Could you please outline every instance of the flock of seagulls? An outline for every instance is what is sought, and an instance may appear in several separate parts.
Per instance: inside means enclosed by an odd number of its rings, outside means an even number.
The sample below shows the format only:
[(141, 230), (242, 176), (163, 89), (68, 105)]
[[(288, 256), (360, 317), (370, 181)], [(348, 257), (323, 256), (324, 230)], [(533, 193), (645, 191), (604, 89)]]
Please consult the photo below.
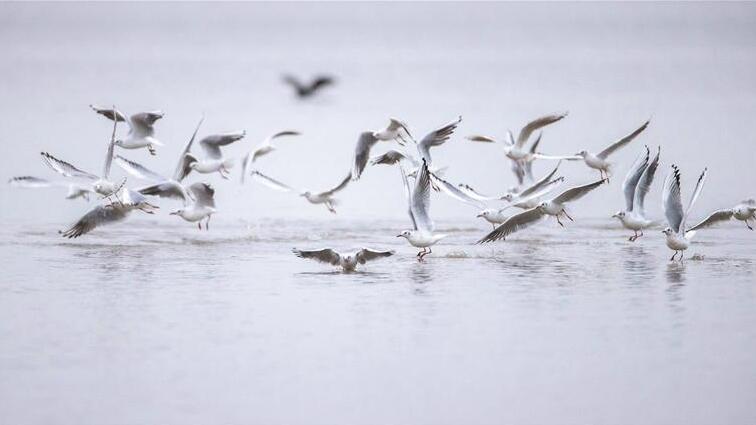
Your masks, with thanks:
[[(411, 226), (397, 235), (419, 250), (416, 258), (421, 262), (447, 235), (436, 231), (430, 212), (431, 193), (439, 191), (478, 210), (477, 216), (492, 224), (492, 230), (477, 241), (483, 243), (500, 241), (552, 217), (560, 227), (574, 220), (569, 211), (570, 205), (609, 183), (612, 166), (610, 157), (636, 139), (648, 128), (649, 121), (598, 152), (583, 150), (573, 155), (544, 154), (540, 149), (544, 130), (567, 117), (567, 112), (537, 118), (523, 126), (516, 138), (510, 131), (503, 140), (481, 135), (467, 136), (470, 142), (501, 145), (503, 160), (508, 161), (518, 184), (497, 195), (484, 195), (466, 183), (448, 181), (445, 177), (446, 167), (434, 164), (431, 152), (448, 142), (463, 121), (461, 116), (416, 140), (404, 121), (391, 117), (386, 127), (358, 134), (351, 164), (333, 187), (318, 191), (296, 188), (260, 171), (256, 166), (261, 159), (275, 151), (281, 140), (302, 135), (299, 131), (287, 130), (276, 132), (251, 149), (241, 160), (240, 184), (244, 184), (248, 179), (277, 191), (295, 193), (313, 205), (322, 205), (335, 215), (338, 204), (337, 194), (360, 179), (369, 167), (381, 165), (398, 166), (405, 193)], [(61, 177), (55, 180), (26, 175), (10, 178), (10, 185), (29, 188), (66, 187), (66, 199), (98, 197), (100, 201), (69, 228), (60, 232), (63, 237), (76, 238), (102, 226), (124, 220), (135, 210), (153, 215), (158, 207), (149, 198), (174, 199), (183, 205), (169, 213), (208, 231), (210, 218), (216, 212), (215, 189), (205, 181), (187, 182), (188, 176), (215, 174), (229, 181), (236, 159), (224, 156), (223, 149), (246, 138), (245, 130), (206, 135), (197, 141), (203, 120), (199, 121), (191, 137), (179, 154), (174, 173), (162, 175), (121, 154), (128, 150), (147, 149), (152, 156), (165, 145), (157, 139), (156, 124), (166, 115), (161, 111), (141, 112), (128, 116), (114, 107), (90, 106), (95, 113), (113, 122), (101, 174), (88, 172), (47, 152), (40, 152), (43, 163)], [(662, 205), (668, 226), (663, 231), (667, 245), (681, 261), (696, 231), (732, 219), (743, 221), (749, 230), (753, 230), (750, 220), (756, 221), (756, 201), (749, 199), (729, 208), (714, 211), (705, 219), (690, 227), (686, 226), (690, 213), (704, 186), (707, 170), (701, 173), (687, 207), (683, 208), (681, 196), (681, 171), (676, 165), (672, 165), (662, 187)], [(645, 213), (645, 199), (652, 186), (660, 159), (660, 147), (653, 153), (646, 145), (621, 184), (626, 206), (612, 216), (633, 233), (628, 240), (634, 242), (657, 223)], [(293, 251), (297, 256), (327, 263), (351, 272), (361, 263), (393, 255), (394, 251), (364, 249), (345, 254), (330, 249)], [(599, 172), (599, 180), (563, 188), (565, 178), (557, 174), (564, 161), (582, 161), (588, 168)], [(317, 77), (307, 84), (287, 75), (283, 80), (292, 87), (299, 98), (308, 98), (335, 82), (330, 76)], [(533, 176), (533, 163), (538, 160), (557, 162), (552, 170), (537, 179)], [(120, 181), (110, 178), (113, 162), (128, 176)], [(128, 133), (122, 138), (118, 137), (119, 122), (128, 125)], [(379, 143), (391, 148), (377, 155), (371, 155)], [(201, 152), (193, 151), (196, 140)]]

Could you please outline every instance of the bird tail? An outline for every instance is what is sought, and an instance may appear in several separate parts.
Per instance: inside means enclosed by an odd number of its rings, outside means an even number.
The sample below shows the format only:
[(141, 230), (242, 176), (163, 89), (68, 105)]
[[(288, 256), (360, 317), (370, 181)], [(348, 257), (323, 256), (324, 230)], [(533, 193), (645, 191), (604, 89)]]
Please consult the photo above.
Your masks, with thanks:
[(698, 232), (694, 230), (692, 231), (687, 231), (685, 234), (685, 238), (690, 241), (691, 240), (692, 240), (695, 235)]

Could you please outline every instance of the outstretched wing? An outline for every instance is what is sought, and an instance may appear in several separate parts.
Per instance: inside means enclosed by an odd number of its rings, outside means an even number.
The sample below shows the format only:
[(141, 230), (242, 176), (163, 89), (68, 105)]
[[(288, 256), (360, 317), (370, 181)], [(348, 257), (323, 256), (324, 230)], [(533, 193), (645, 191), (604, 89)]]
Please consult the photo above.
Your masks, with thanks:
[(466, 137), (467, 140), (477, 142), (490, 143), (494, 143), (497, 141), (492, 137), (480, 135), (471, 135)]
[(481, 209), (485, 207), (484, 204), (474, 197), (469, 195), (464, 191), (453, 184), (431, 173), (430, 175), (433, 182), (445, 193), (451, 197), (476, 208)]
[(605, 159), (614, 152), (627, 144), (637, 137), (641, 133), (648, 127), (651, 120), (647, 121), (637, 129), (632, 132), (626, 136), (615, 142), (610, 145), (598, 154), (597, 156), (602, 159)]
[(258, 171), (254, 170), (251, 174), (252, 179), (257, 181), (266, 186), (274, 190), (285, 192), (295, 191), (293, 188)]
[(19, 176), (17, 177), (13, 177), (8, 180), (8, 183), (12, 186), (26, 188), (45, 188), (55, 186), (66, 186), (66, 183), (53, 182), (45, 179), (32, 176)]
[(372, 250), (368, 248), (364, 248), (359, 251), (355, 254), (356, 259), (360, 264), (364, 264), (368, 261), (372, 260), (391, 256), (395, 253), (393, 250), (385, 251), (378, 251)]
[(539, 208), (533, 208), (514, 215), (510, 217), (495, 229), (477, 242), (479, 244), (500, 240), (505, 238), (513, 233), (526, 228), (538, 222), (543, 216), (543, 214)]
[(214, 188), (209, 184), (200, 182), (196, 182), (189, 186), (189, 190), (192, 194), (195, 200), (197, 206), (205, 206), (215, 208), (214, 196), (215, 192)]
[(707, 173), (707, 168), (705, 168), (699, 177), (697, 183), (690, 200), (687, 208), (685, 211), (681, 224), (681, 229), (685, 232), (685, 224), (692, 208), (694, 204), (697, 200), (700, 195), (706, 179)]
[(157, 120), (161, 119), (165, 114), (161, 111), (150, 111), (148, 112), (142, 112), (131, 115), (129, 122), (130, 122), (132, 130), (138, 135), (145, 136), (151, 136), (154, 132), (153, 126)]
[(90, 108), (94, 110), (97, 113), (111, 120), (119, 122), (127, 122), (127, 117), (121, 112), (116, 109), (112, 108), (107, 108), (95, 106), (90, 104)]
[(479, 193), (475, 189), (470, 186), (466, 184), (458, 184), (457, 189), (463, 193), (468, 197), (474, 199), (478, 201), (488, 201), (497, 200), (501, 199), (501, 196), (490, 196)]
[(193, 155), (187, 156), (189, 153), (199, 130), (204, 120), (204, 116), (200, 118), (200, 119), (192, 135), (180, 155), (174, 174), (173, 179), (178, 182), (180, 182), (188, 175), (191, 170), (188, 165), (192, 162), (196, 162), (198, 160)]
[(91, 231), (97, 227), (117, 222), (123, 220), (129, 214), (130, 210), (126, 208), (120, 208), (108, 205), (99, 205), (88, 212), (82, 217), (72, 226), (67, 230), (59, 232), (63, 237), (70, 238), (76, 238)]
[(517, 148), (522, 148), (530, 137), (533, 132), (548, 125), (552, 124), (562, 119), (567, 116), (566, 111), (565, 113), (549, 115), (538, 118), (530, 122), (523, 127), (520, 132), (517, 139), (516, 144)]
[(734, 214), (731, 209), (725, 209), (721, 210), (718, 210), (709, 215), (708, 217), (692, 227), (688, 231), (694, 231), (703, 228), (708, 227), (721, 222), (728, 221), (732, 218)]
[(54, 157), (50, 154), (46, 152), (41, 152), (42, 159), (50, 168), (62, 175), (68, 177), (83, 178), (96, 181), (100, 178), (93, 174), (81, 170), (69, 163)]
[(605, 181), (607, 180), (604, 179), (588, 184), (571, 188), (563, 192), (555, 198), (553, 201), (561, 204), (569, 202), (575, 201), (581, 198), (591, 191), (602, 185)]
[(296, 248), (292, 249), (292, 251), (295, 255), (301, 258), (313, 259), (320, 262), (327, 263), (333, 265), (338, 265), (340, 261), (340, 254), (333, 250), (328, 248), (319, 250), (300, 250)]
[(650, 151), (647, 145), (645, 148), (645, 152), (640, 155), (633, 164), (625, 178), (622, 185), (624, 195), (626, 203), (626, 211), (630, 212), (633, 210), (636, 187), (641, 177), (645, 171), (648, 165), (650, 157)]
[(390, 150), (385, 153), (381, 155), (372, 158), (370, 162), (373, 165), (382, 164), (389, 165), (393, 165), (398, 163), (403, 160), (408, 160), (415, 165), (416, 160), (413, 158), (403, 153), (396, 150)]
[(655, 157), (647, 167), (646, 167), (637, 184), (635, 190), (633, 202), (633, 206), (636, 211), (640, 212), (641, 215), (645, 216), (645, 198), (650, 189), (657, 169), (659, 164), (660, 152), (660, 146)]
[(421, 156), (427, 162), (431, 162), (431, 157), (429, 151), (431, 147), (438, 146), (444, 143), (448, 140), (462, 120), (460, 115), (458, 119), (440, 128), (429, 133), (418, 143), (417, 148)]
[(212, 159), (222, 159), (221, 147), (228, 145), (245, 137), (246, 133), (245, 131), (239, 131), (237, 132), (233, 132), (206, 136), (199, 142), (208, 157)]
[(142, 165), (134, 161), (125, 158), (116, 154), (115, 159), (116, 164), (129, 174), (137, 178), (157, 182), (161, 182), (167, 180), (166, 178)]
[(410, 206), (414, 220), (418, 229), (422, 231), (433, 232), (434, 226), (429, 214), (430, 206), (430, 189), (431, 185), (430, 176), (431, 175), (428, 169), (427, 162), (423, 159), (423, 163), (418, 173), (412, 193)]
[(350, 172), (337, 186), (327, 191), (320, 193), (319, 196), (325, 197), (329, 197), (333, 195), (337, 192), (343, 189), (348, 185), (351, 180), (352, 176)]
[(164, 181), (159, 183), (141, 188), (136, 190), (141, 194), (145, 195), (163, 197), (161, 198), (179, 199), (183, 201), (187, 201), (189, 197), (185, 189), (181, 184), (174, 181)]
[(549, 184), (561, 165), (561, 161), (557, 163), (557, 164), (553, 170), (538, 181), (523, 190), (519, 193), (520, 197), (524, 197), (528, 196), (533, 193), (539, 191), (545, 186)]
[(413, 212), (412, 203), (412, 193), (406, 173), (403, 167), (400, 164), (400, 168), (403, 184), (405, 190), (405, 194), (407, 199), (408, 210), (408, 214), (413, 224), (413, 228), (416, 230), (418, 229), (418, 225)]
[(663, 209), (669, 225), (676, 233), (680, 233), (683, 216), (683, 209), (681, 201), (680, 174), (679, 168), (673, 163), (672, 170), (665, 179), (663, 190), (662, 199)]
[(358, 180), (366, 166), (368, 161), (371, 148), (379, 141), (372, 132), (362, 132), (359, 137), (356, 145), (351, 175), (351, 179), (354, 181)]

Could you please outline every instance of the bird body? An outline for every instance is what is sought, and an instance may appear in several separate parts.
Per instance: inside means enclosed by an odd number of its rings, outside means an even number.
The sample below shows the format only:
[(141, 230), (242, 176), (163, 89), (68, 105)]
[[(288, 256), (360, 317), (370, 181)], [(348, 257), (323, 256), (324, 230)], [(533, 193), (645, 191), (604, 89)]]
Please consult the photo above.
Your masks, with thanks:
[(205, 225), (205, 229), (209, 231), (209, 222), (212, 215), (216, 212), (214, 198), (215, 191), (213, 187), (206, 183), (193, 183), (188, 189), (195, 201), (183, 208), (171, 212), (170, 215), (176, 215), (189, 222), (197, 222), (200, 230), (202, 229), (201, 224), (202, 219), (206, 219)]

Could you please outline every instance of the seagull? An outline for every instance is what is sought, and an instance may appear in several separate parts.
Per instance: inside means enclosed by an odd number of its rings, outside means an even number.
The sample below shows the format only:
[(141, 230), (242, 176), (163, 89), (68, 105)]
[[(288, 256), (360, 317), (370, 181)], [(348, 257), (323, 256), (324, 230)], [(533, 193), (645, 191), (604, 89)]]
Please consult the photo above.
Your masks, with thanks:
[[(397, 150), (390, 150), (385, 153), (371, 158), (370, 163), (372, 165), (377, 165), (381, 164), (386, 165), (392, 165), (400, 163), (402, 161), (408, 161), (412, 166), (407, 174), (410, 177), (415, 177), (421, 166), (421, 160), (407, 153), (401, 152)], [(439, 177), (442, 177), (448, 167), (439, 167), (429, 166), (429, 169), (432, 174)]]
[(97, 227), (114, 223), (123, 220), (128, 217), (133, 210), (137, 209), (149, 214), (154, 214), (154, 209), (160, 208), (147, 202), (146, 198), (137, 192), (126, 189), (116, 202), (104, 203), (92, 209), (79, 219), (75, 224), (65, 231), (58, 231), (62, 236), (68, 238), (76, 238), (91, 231)]
[(374, 137), (381, 141), (395, 141), (403, 147), (407, 142), (404, 138), (403, 134), (405, 134), (414, 141), (409, 131), (407, 126), (404, 122), (392, 117), (393, 118), (389, 118), (389, 123), (387, 127), (373, 133)]
[[(532, 149), (525, 149), (525, 145), (535, 131), (561, 120), (567, 116), (567, 112), (563, 113), (548, 115), (535, 119), (524, 126), (520, 131), (516, 141), (511, 131), (507, 131), (507, 139), (504, 143), (505, 154), (507, 158), (513, 161), (512, 168), (520, 184), (524, 184), (524, 179), (530, 172), (530, 163), (535, 159), (540, 157), (535, 151), (540, 141), (540, 135), (534, 143)], [(468, 140), (476, 142), (493, 143), (497, 142), (495, 138), (479, 135), (472, 135), (467, 137)], [(542, 156), (546, 159), (557, 159), (547, 156)]]
[(416, 146), (421, 159), (423, 159), (425, 163), (428, 167), (432, 166), (432, 159), (430, 153), (430, 149), (444, 144), (451, 136), (462, 121), (462, 117), (460, 116), (455, 120), (427, 134)]
[(574, 157), (567, 157), (561, 158), (571, 160), (578, 159), (582, 159), (588, 167), (598, 170), (600, 173), (601, 178), (608, 178), (611, 164), (606, 160), (610, 155), (626, 145), (633, 140), (648, 127), (650, 120), (648, 120), (634, 131), (613, 143), (597, 154), (592, 153), (586, 150), (579, 151)]
[(530, 209), (535, 207), (540, 204), (539, 196), (531, 196), (535, 193), (541, 193), (541, 197), (550, 191), (542, 192), (542, 189), (549, 188), (553, 189), (557, 185), (563, 181), (563, 178), (553, 178), (560, 167), (561, 160), (553, 170), (536, 182), (520, 191), (515, 188), (511, 189), (505, 194), (498, 196), (489, 196), (481, 194), (467, 184), (460, 184), (458, 188), (475, 199), (482, 201), (500, 200), (509, 202), (515, 207), (523, 209)]
[(689, 232), (710, 226), (733, 218), (744, 222), (749, 230), (754, 230), (748, 221), (752, 219), (756, 222), (756, 200), (752, 199), (748, 199), (741, 202), (737, 205), (731, 208), (718, 210), (713, 212), (705, 219), (691, 228)]
[(293, 76), (284, 74), (283, 81), (288, 84), (293, 88), (300, 99), (309, 98), (326, 86), (332, 85), (336, 82), (334, 78), (326, 75), (316, 76), (309, 84), (301, 82), (300, 80)]
[[(509, 205), (502, 208), (488, 208), (481, 211), (476, 217), (482, 218), (492, 224), (495, 230), (497, 225), (502, 224), (508, 217), (505, 213), (509, 208), (514, 207), (524, 209), (529, 209), (534, 208), (540, 204), (540, 199), (544, 196), (551, 192), (557, 187), (563, 183), (565, 177), (560, 177), (547, 182), (537, 191), (530, 192), (528, 187), (528, 193), (524, 191), (511, 200)], [(504, 196), (500, 200), (506, 200)]]
[(229, 179), (230, 168), (233, 167), (234, 159), (224, 159), (221, 150), (221, 146), (226, 146), (245, 137), (246, 131), (233, 132), (211, 135), (205, 137), (199, 141), (200, 146), (202, 147), (206, 155), (206, 159), (198, 159), (190, 155), (189, 167), (198, 173), (207, 174), (218, 172), (222, 178)]
[(98, 176), (80, 169), (65, 161), (59, 159), (46, 152), (41, 152), (42, 159), (51, 169), (66, 177), (86, 179), (91, 181), (93, 191), (103, 196), (108, 197), (117, 193), (120, 186), (109, 180), (115, 142), (115, 133), (118, 121), (115, 119), (111, 137), (106, 154), (102, 175)]
[(566, 211), (565, 204), (576, 201), (603, 184), (607, 180), (603, 179), (592, 183), (567, 189), (553, 199), (543, 202), (536, 207), (511, 216), (490, 233), (478, 241), (479, 244), (504, 239), (511, 234), (528, 227), (536, 223), (546, 216), (555, 216), (558, 224), (564, 228), (564, 224), (560, 221), (560, 215), (564, 215), (573, 222), (573, 220)]
[(278, 138), (288, 136), (297, 136), (302, 134), (298, 132), (290, 130), (285, 130), (276, 133), (268, 137), (264, 140), (246, 155), (242, 163), (241, 183), (243, 184), (249, 168), (249, 166), (263, 156), (272, 152), (277, 148), (271, 143)]
[(368, 261), (391, 256), (394, 254), (394, 250), (386, 251), (377, 251), (366, 248), (364, 248), (356, 252), (345, 254), (340, 253), (328, 248), (319, 250), (300, 250), (295, 248), (291, 251), (300, 258), (307, 258), (336, 266), (340, 266), (344, 272), (354, 272), (358, 264), (364, 264)]
[(166, 198), (179, 199), (184, 202), (184, 206), (191, 199), (191, 195), (185, 186), (181, 183), (191, 171), (190, 164), (197, 160), (194, 156), (188, 153), (195, 139), (203, 120), (201, 118), (195, 129), (193, 134), (185, 147), (180, 157), (172, 178), (167, 178), (134, 161), (125, 158), (119, 155), (115, 156), (115, 161), (124, 171), (133, 176), (140, 179), (152, 181), (154, 184), (136, 190), (143, 195), (156, 196)]
[(426, 160), (424, 158), (422, 165), (414, 184), (414, 189), (411, 189), (404, 169), (400, 167), (401, 173), (408, 202), (408, 212), (413, 224), (413, 229), (403, 231), (396, 237), (404, 237), (411, 245), (420, 248), (424, 249), (417, 254), (418, 261), (423, 261), (424, 257), (432, 252), (430, 247), (448, 235), (442, 234), (434, 233), (434, 224), (429, 215), (430, 203), (430, 185), (431, 181), (430, 174)]
[(89, 194), (94, 192), (92, 189), (82, 186), (76, 184), (59, 181), (52, 181), (32, 176), (20, 176), (9, 179), (8, 183), (12, 186), (23, 188), (37, 188), (60, 187), (66, 187), (68, 191), (65, 199), (73, 200), (72, 199), (82, 198), (89, 201)]
[(626, 204), (626, 209), (615, 214), (612, 217), (619, 219), (623, 226), (628, 229), (634, 231), (634, 235), (627, 240), (633, 242), (643, 235), (643, 229), (650, 227), (654, 223), (646, 217), (644, 205), (645, 197), (650, 189), (659, 162), (660, 148), (659, 148), (655, 157), (649, 165), (650, 151), (647, 145), (645, 149), (645, 154), (639, 157), (627, 175), (623, 183), (623, 188)]
[(284, 192), (297, 192), (309, 202), (313, 204), (324, 204), (330, 212), (336, 214), (335, 206), (338, 205), (338, 200), (333, 197), (337, 192), (345, 188), (351, 180), (351, 174), (349, 174), (335, 187), (329, 190), (323, 192), (315, 193), (305, 190), (297, 190), (254, 169), (251, 174), (253, 179), (272, 189)]
[(699, 196), (703, 187), (707, 173), (706, 167), (701, 174), (691, 197), (690, 202), (686, 210), (683, 210), (681, 199), (681, 192), (680, 173), (679, 169), (676, 165), (672, 165), (672, 170), (665, 179), (662, 196), (662, 204), (669, 227), (665, 228), (662, 232), (666, 237), (666, 245), (675, 252), (669, 261), (673, 261), (679, 252), (681, 262), (683, 258), (683, 251), (689, 247), (691, 240), (696, 232), (694, 231), (686, 231), (685, 226), (688, 216), (693, 205)]
[(188, 206), (171, 212), (170, 215), (176, 215), (189, 222), (197, 222), (199, 230), (202, 230), (201, 221), (206, 218), (205, 229), (209, 231), (209, 222), (212, 215), (216, 212), (214, 198), (215, 191), (213, 187), (206, 183), (197, 182), (189, 186), (188, 190), (192, 194), (195, 201)]
[(163, 118), (164, 114), (162, 111), (152, 111), (136, 113), (127, 118), (125, 114), (111, 108), (103, 108), (92, 105), (89, 105), (95, 112), (107, 118), (116, 122), (126, 122), (129, 126), (129, 132), (126, 138), (122, 140), (120, 139), (115, 141), (116, 146), (126, 149), (134, 149), (147, 148), (151, 155), (156, 155), (156, 151), (155, 146), (164, 146), (164, 144), (154, 137), (154, 125), (157, 120)]

